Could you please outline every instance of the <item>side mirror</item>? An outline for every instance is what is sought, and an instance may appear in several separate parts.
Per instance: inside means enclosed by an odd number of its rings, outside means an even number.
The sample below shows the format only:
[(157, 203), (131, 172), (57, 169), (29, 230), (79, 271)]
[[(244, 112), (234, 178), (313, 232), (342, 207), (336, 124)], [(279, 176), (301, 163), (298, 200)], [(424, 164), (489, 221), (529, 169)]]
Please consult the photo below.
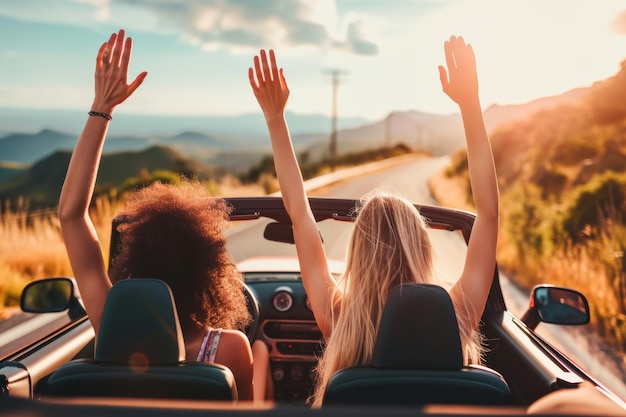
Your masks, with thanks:
[(589, 323), (590, 317), (589, 305), (585, 296), (581, 293), (575, 290), (568, 288), (549, 285), (540, 285), (534, 287), (532, 291), (528, 310), (525, 313), (521, 320), (530, 328), (533, 329), (541, 322), (553, 324), (568, 325), (583, 325)]
[(79, 303), (74, 279), (63, 277), (56, 278), (50, 278), (34, 281), (26, 285), (22, 292), (20, 302), (20, 306), (23, 312), (37, 313), (60, 312), (67, 310)]

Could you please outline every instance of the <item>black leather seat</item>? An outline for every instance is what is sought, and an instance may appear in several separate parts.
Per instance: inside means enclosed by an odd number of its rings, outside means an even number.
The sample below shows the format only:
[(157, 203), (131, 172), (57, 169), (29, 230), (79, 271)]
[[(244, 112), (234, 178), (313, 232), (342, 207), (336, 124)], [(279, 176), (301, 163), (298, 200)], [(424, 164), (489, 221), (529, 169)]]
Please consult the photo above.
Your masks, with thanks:
[(64, 364), (48, 378), (46, 394), (68, 396), (197, 399), (237, 401), (237, 390), (232, 372), (226, 367), (220, 365), (185, 361), (185, 346), (172, 292), (165, 282), (154, 279), (139, 279), (135, 278), (117, 282), (108, 294), (95, 347), (94, 359), (77, 359)]
[(323, 402), (324, 406), (343, 404), (379, 404), (390, 405), (459, 404), (510, 405), (510, 392), (508, 386), (500, 374), (488, 368), (480, 366), (464, 366), (461, 344), (455, 312), (449, 294), (440, 286), (424, 284), (405, 284), (394, 289), (390, 294), (383, 313), (375, 347), (373, 363), (369, 366), (356, 366), (337, 371), (330, 380), (325, 391)]

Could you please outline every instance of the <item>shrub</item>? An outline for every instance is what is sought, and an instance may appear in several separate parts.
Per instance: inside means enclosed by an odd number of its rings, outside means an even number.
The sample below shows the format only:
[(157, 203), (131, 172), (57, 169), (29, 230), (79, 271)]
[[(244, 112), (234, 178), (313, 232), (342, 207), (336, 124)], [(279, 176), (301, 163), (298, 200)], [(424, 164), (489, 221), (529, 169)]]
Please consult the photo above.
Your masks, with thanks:
[(626, 174), (621, 174), (610, 171), (594, 175), (589, 182), (579, 186), (575, 189), (569, 204), (564, 213), (562, 227), (572, 241), (579, 242), (584, 235), (588, 237), (597, 231), (604, 220), (612, 218), (623, 209), (626, 202)]

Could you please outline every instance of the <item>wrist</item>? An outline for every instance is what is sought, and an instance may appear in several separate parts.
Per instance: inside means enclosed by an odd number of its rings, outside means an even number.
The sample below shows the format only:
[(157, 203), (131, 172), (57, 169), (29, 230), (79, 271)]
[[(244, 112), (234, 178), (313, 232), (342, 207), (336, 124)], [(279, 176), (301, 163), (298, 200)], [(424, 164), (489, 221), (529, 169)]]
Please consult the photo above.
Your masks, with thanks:
[(265, 119), (267, 124), (270, 125), (278, 123), (283, 123), (285, 122), (285, 118), (284, 113), (280, 113), (280, 114), (265, 115)]
[(93, 112), (98, 112), (105, 113), (110, 115), (114, 115), (113, 114), (115, 107), (115, 106), (112, 105), (102, 101), (95, 99), (92, 104), (89, 110)]
[(477, 111), (482, 112), (481, 104), (478, 98), (475, 98), (477, 99), (460, 102), (458, 103), (461, 113)]
[(103, 112), (93, 111), (89, 111), (88, 114), (90, 116), (97, 117), (101, 117), (111, 122), (112, 118), (111, 114)]

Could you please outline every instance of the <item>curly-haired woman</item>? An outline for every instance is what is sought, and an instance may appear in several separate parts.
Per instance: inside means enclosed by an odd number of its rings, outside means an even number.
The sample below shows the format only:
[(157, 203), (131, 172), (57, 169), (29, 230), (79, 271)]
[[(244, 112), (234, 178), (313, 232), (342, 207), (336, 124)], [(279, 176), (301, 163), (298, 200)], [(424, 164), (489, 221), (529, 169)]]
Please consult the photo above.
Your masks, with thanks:
[[(120, 228), (122, 234), (120, 252), (114, 257), (109, 275), (106, 269), (97, 234), (88, 212), (93, 193), (105, 138), (114, 110), (140, 86), (147, 74), (143, 71), (129, 84), (127, 79), (132, 43), (122, 29), (101, 46), (97, 56), (95, 76), (95, 97), (87, 120), (73, 153), (60, 197), (58, 214), (68, 255), (88, 316), (97, 334), (100, 326), (105, 300), (113, 282), (130, 278), (155, 278), (163, 280), (171, 287), (178, 310), (188, 358), (225, 365), (233, 372), (240, 400), (265, 400), (269, 356), (265, 345), (257, 341), (252, 347), (242, 331), (250, 319), (243, 290), (243, 278), (227, 252), (224, 231), (229, 222), (229, 207), (223, 199), (212, 198), (200, 183), (188, 181), (179, 186), (156, 183), (138, 191), (130, 197), (123, 211), (124, 221)], [(255, 384), (253, 394), (253, 373)]]

